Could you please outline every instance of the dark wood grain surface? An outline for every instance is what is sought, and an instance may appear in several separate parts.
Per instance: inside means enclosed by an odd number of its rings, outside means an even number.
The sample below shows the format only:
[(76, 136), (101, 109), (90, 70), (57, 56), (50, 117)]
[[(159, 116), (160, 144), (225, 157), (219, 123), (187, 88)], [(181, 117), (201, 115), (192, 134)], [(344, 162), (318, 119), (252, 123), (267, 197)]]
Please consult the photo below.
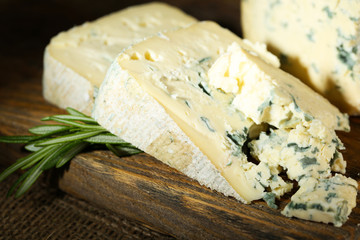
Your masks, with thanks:
[[(281, 215), (279, 210), (274, 210), (259, 201), (248, 206), (201, 186), (196, 182), (145, 154), (120, 159), (107, 151), (96, 151), (81, 154), (74, 159), (65, 171), (59, 172), (59, 187), (65, 192), (112, 211), (179, 238), (194, 239), (326, 239), (360, 239), (360, 197), (357, 198), (357, 206), (353, 211), (348, 222), (341, 229), (329, 225), (287, 218)], [(88, 20), (93, 20), (105, 14), (142, 1), (43, 1), (24, 1), (17, 0), (0, 2), (0, 13), (2, 34), (0, 38), (0, 67), (1, 71), (0, 84), (0, 135), (25, 135), (28, 128), (41, 123), (40, 119), (48, 115), (64, 113), (64, 111), (45, 102), (42, 96), (42, 57), (43, 51), (50, 38), (57, 33)], [(201, 19), (209, 19), (214, 20), (240, 34), (238, 1), (233, 0), (213, 1), (166, 1)], [(348, 133), (338, 133), (347, 148), (343, 153), (348, 163), (346, 175), (360, 181), (360, 118), (351, 118), (352, 131)], [(25, 154), (20, 145), (0, 144), (0, 164), (6, 166)], [(286, 203), (282, 201), (279, 208), (283, 208)]]

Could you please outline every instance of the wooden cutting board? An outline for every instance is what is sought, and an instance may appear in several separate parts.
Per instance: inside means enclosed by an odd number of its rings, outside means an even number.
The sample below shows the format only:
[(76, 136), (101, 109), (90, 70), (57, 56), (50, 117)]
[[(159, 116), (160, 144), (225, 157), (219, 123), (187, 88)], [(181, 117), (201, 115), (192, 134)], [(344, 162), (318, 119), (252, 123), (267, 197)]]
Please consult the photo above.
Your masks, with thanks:
[[(312, 239), (360, 239), (360, 195), (357, 199), (357, 205), (346, 224), (340, 228), (329, 225), (287, 218), (281, 215), (279, 210), (275, 210), (268, 207), (261, 200), (249, 205), (242, 204), (232, 198), (220, 194), (200, 185), (195, 181), (146, 154), (140, 154), (132, 157), (118, 158), (108, 151), (95, 151), (81, 154), (71, 161), (66, 170), (59, 172), (58, 185), (63, 191), (114, 212), (136, 220), (150, 227), (180, 238), (191, 239)], [(10, 44), (17, 55), (12, 56), (11, 48), (4, 55), (0, 55), (0, 64), (3, 68), (0, 91), (0, 135), (15, 135), (26, 134), (28, 128), (41, 123), (40, 119), (46, 116), (65, 113), (64, 111), (45, 102), (42, 96), (41, 78), (42, 72), (41, 66), (43, 46), (34, 42), (41, 39), (45, 43), (44, 36), (31, 39), (37, 48), (24, 49), (23, 53)], [(348, 133), (338, 133), (347, 148), (343, 153), (348, 163), (346, 175), (360, 181), (360, 118), (351, 118), (351, 125), (352, 131)], [(8, 165), (19, 157), (25, 154), (19, 145), (0, 144), (0, 164)], [(281, 210), (286, 205), (286, 199), (278, 203)], [(209, 15), (209, 5), (205, 10), (204, 16)], [(211, 1), (213, 9), (218, 5)], [(220, 15), (214, 15), (216, 19)]]

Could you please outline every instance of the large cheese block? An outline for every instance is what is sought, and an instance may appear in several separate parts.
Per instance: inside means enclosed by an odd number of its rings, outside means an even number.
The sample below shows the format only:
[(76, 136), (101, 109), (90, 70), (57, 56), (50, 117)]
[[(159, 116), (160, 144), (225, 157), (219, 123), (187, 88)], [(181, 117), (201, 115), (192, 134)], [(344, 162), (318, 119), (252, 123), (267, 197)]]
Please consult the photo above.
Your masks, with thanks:
[[(199, 22), (185, 28), (147, 39), (124, 50), (115, 60), (111, 66), (96, 98), (93, 117), (105, 128), (165, 163), (213, 189), (246, 203), (262, 198), (272, 207), (276, 207), (275, 199), (292, 190), (293, 184), (292, 180), (300, 182), (305, 179), (329, 179), (334, 171), (344, 173), (346, 164), (341, 155), (342, 144), (335, 134), (335, 130), (350, 130), (347, 116), (340, 113), (338, 109), (297, 79), (279, 69), (279, 61), (261, 45), (244, 41), (229, 31), (212, 22)], [(283, 141), (288, 151), (272, 161), (266, 155), (267, 151), (281, 155)], [(279, 140), (271, 144), (265, 143), (274, 133)], [(349, 212), (343, 211), (342, 219), (346, 220)], [(355, 200), (356, 192), (347, 197)], [(283, 172), (288, 175), (287, 180), (281, 176)], [(297, 174), (297, 169), (301, 169), (301, 175)], [(354, 206), (348, 205), (349, 210)]]
[(241, 20), (244, 37), (252, 41), (260, 41), (268, 44), (270, 50), (280, 57), (283, 69), (296, 76), (327, 98), (344, 112), (354, 115), (360, 115), (360, 53), (359, 49), (360, 39), (360, 2), (356, 0), (301, 0), (289, 1), (267, 0), (242, 0), (241, 5)]
[(176, 8), (163, 3), (151, 3), (128, 8), (103, 17), (95, 21), (91, 22), (75, 27), (52, 38), (50, 43), (46, 48), (44, 58), (43, 93), (46, 100), (62, 108), (71, 107), (90, 115), (93, 106), (94, 96), (97, 90), (104, 78), (107, 70), (116, 56), (125, 48), (132, 44), (158, 32), (186, 26), (196, 20)]

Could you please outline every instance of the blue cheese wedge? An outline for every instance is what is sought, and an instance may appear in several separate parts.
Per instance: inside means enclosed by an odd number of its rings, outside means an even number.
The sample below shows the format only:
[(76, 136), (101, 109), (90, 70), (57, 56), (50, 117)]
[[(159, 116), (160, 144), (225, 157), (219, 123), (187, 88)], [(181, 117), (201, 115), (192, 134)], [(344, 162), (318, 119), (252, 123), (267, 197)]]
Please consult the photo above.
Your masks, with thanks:
[[(330, 161), (342, 146), (335, 134), (334, 130), (349, 130), (348, 118), (325, 99), (308, 88), (298, 80), (280, 70), (278, 60), (261, 45), (244, 41), (229, 31), (212, 22), (199, 22), (178, 30), (165, 33), (161, 36), (151, 37), (124, 50), (113, 62), (99, 91), (92, 116), (105, 128), (165, 163), (213, 189), (246, 203), (262, 198), (272, 207), (276, 207), (275, 200), (293, 189), (293, 182), (285, 179), (281, 175), (285, 167), (294, 168), (291, 164), (285, 165), (279, 159), (274, 162), (262, 160), (268, 150), (260, 146), (266, 142), (267, 133), (273, 130), (283, 131), (279, 137), (284, 137), (289, 144), (312, 144), (311, 139), (315, 138), (314, 143), (319, 145), (318, 152), (314, 153), (322, 164), (318, 171), (324, 170), (324, 174), (306, 169), (302, 172), (306, 177), (329, 178), (331, 170)], [(345, 171), (340, 152), (335, 160), (340, 172)], [(251, 85), (264, 87), (262, 96), (250, 89)], [(298, 161), (299, 156), (294, 151), (288, 153), (293, 161)], [(295, 134), (306, 132), (302, 138), (296, 138)], [(326, 143), (332, 144), (327, 149), (319, 146)], [(271, 98), (265, 106), (258, 110), (270, 96)], [(307, 104), (317, 102), (318, 107)], [(244, 102), (248, 103), (252, 108), (245, 107)], [(332, 143), (334, 138), (339, 144)], [(299, 180), (295, 175), (292, 179)]]
[(104, 78), (108, 68), (119, 52), (130, 45), (158, 32), (186, 26), (196, 21), (195, 19), (176, 8), (163, 3), (152, 3), (131, 7), (111, 14), (94, 21), (75, 27), (52, 38), (50, 43), (46, 48), (44, 57), (43, 93), (46, 100), (62, 108), (72, 107), (90, 115), (93, 106), (94, 96)]
[(347, 220), (352, 208), (356, 207), (356, 197), (358, 185), (354, 179), (348, 178), (339, 174), (337, 174), (330, 178), (323, 179), (307, 178), (302, 180), (300, 188), (291, 198), (291, 201), (286, 206), (282, 212), (286, 216), (290, 217), (294, 216), (302, 219), (328, 223), (330, 222), (339, 227)]
[(360, 53), (359, 49), (360, 39), (360, 2), (356, 0), (304, 0), (290, 1), (268, 0), (241, 0), (241, 21), (244, 37), (252, 41), (260, 41), (266, 43), (272, 51), (278, 55), (281, 61), (283, 69), (298, 77), (337, 106), (343, 111), (355, 115), (360, 115)]

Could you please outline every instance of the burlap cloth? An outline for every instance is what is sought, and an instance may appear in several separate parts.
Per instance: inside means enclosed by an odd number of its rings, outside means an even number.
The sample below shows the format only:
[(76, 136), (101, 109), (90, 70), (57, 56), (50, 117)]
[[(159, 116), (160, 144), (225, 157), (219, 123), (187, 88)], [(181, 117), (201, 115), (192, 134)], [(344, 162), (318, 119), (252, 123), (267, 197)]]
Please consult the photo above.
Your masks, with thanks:
[[(11, 198), (6, 198), (6, 194), (8, 190), (17, 177), (16, 175), (10, 177), (0, 184), (0, 240), (14, 240), (19, 239), (24, 240), (31, 239), (42, 240), (65, 239), (100, 239), (104, 240), (109, 239), (172, 239), (172, 237), (163, 234), (152, 230), (138, 223), (116, 215), (110, 212), (68, 195), (55, 188), (51, 187), (44, 181), (38, 181), (32, 189), (25, 195), (18, 199)], [(1, 173), (5, 169), (0, 166)]]

